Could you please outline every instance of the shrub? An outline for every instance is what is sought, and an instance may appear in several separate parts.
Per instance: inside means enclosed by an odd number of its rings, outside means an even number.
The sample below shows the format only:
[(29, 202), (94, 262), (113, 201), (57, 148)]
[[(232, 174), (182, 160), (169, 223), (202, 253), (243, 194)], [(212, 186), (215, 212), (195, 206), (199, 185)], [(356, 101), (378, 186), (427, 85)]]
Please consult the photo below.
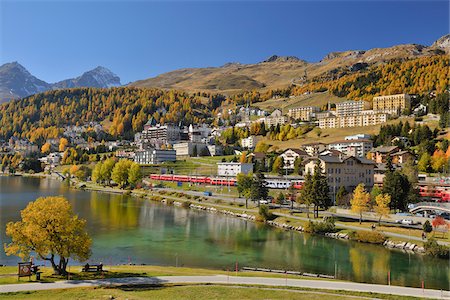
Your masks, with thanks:
[(190, 208), (191, 202), (190, 201), (186, 201), (184, 202), (183, 202), (181, 206), (184, 208)]
[(382, 244), (385, 242), (386, 238), (384, 235), (379, 232), (375, 231), (354, 231), (349, 234), (350, 239), (353, 240), (365, 243), (378, 244)]
[(238, 205), (239, 207), (243, 207), (245, 205), (243, 203), (239, 203)]
[(430, 255), (436, 257), (447, 259), (449, 258), (449, 247), (447, 247), (443, 245), (439, 245), (435, 240), (431, 238), (426, 242), (424, 244), (424, 248), (427, 255)]
[(423, 231), (427, 233), (428, 233), (432, 232), (433, 228), (429, 220), (426, 220), (424, 224), (423, 225)]
[(219, 204), (223, 202), (221, 199), (216, 199), (214, 202), (217, 204)]
[(336, 228), (334, 223), (334, 219), (325, 219), (327, 220), (317, 222), (309, 221), (304, 228), (304, 231), (309, 233), (313, 233), (322, 234), (330, 232), (335, 232)]
[(174, 201), (173, 199), (166, 199), (166, 204), (169, 205), (173, 205)]
[(258, 221), (259, 221), (263, 222), (272, 220), (276, 218), (276, 216), (271, 213), (268, 206), (266, 205), (260, 205), (259, 209), (259, 213), (256, 219)]
[(195, 199), (193, 200), (197, 200), (201, 197), (197, 195), (196, 195), (192, 197)]

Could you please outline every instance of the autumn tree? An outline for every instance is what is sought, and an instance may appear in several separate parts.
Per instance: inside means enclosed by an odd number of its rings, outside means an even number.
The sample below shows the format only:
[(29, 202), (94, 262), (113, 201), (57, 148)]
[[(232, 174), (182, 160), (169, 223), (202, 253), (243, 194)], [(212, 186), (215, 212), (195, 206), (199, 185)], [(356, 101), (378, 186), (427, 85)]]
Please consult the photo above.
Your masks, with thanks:
[(70, 258), (74, 259), (80, 262), (86, 261), (91, 256), (91, 239), (86, 231), (86, 221), (77, 217), (73, 212), (70, 203), (63, 197), (42, 197), (34, 201), (29, 203), (25, 209), (21, 211), (21, 220), (16, 222), (9, 222), (6, 227), (6, 232), (7, 236), (11, 237), (12, 242), (5, 246), (5, 251), (7, 255), (15, 255), (25, 260), (29, 259), (31, 253), (35, 253), (42, 259), (50, 262), (55, 273), (59, 275), (67, 275), (66, 269)]
[(424, 152), (421, 156), (418, 162), (418, 170), (422, 172), (429, 172), (431, 168), (431, 155), (426, 152)]
[(102, 177), (102, 171), (101, 173), (103, 163), (102, 162), (98, 162), (95, 166), (92, 172), (92, 181), (96, 183), (101, 183), (104, 179)]
[(364, 183), (363, 185), (362, 183), (357, 186), (353, 192), (353, 196), (350, 202), (351, 204), (351, 211), (355, 213), (358, 213), (360, 217), (359, 219), (360, 225), (362, 222), (362, 215), (363, 213), (368, 211), (370, 207), (370, 197), (369, 193), (366, 192), (364, 188)]
[(59, 147), (59, 151), (61, 152), (65, 151), (66, 148), (69, 144), (68, 140), (65, 138), (60, 138)]
[(375, 213), (379, 216), (379, 222), (377, 223), (381, 224), (381, 218), (384, 217), (388, 216), (390, 211), (389, 206), (391, 199), (390, 195), (386, 194), (380, 194), (375, 197), (376, 206), (375, 204), (374, 209)]
[(129, 166), (128, 175), (128, 182), (131, 186), (135, 186), (142, 178), (142, 173), (141, 168), (138, 163), (132, 162), (130, 168)]
[(431, 158), (431, 163), (432, 167), (435, 172), (442, 172), (444, 168), (447, 164), (447, 158), (445, 154), (442, 150), (438, 149), (433, 154)]
[(132, 164), (131, 160), (123, 159), (121, 160), (120, 160), (115, 164), (111, 174), (111, 179), (121, 187), (124, 187), (128, 182), (128, 178), (129, 170)]
[[(443, 217), (438, 215), (433, 219), (431, 223), (435, 231), (438, 227), (443, 226), (445, 229), (446, 230), (448, 229), (448, 225), (444, 218)], [(444, 236), (444, 232), (446, 231), (443, 231), (443, 238)]]
[(46, 154), (48, 154), (50, 152), (51, 148), (51, 147), (50, 143), (46, 142), (48, 143), (43, 144), (41, 148), (41, 153)]
[(114, 158), (110, 158), (106, 160), (102, 163), (102, 164), (100, 172), (100, 178), (105, 182), (108, 184), (109, 184), (112, 178), (112, 172), (114, 167), (116, 163), (116, 161)]

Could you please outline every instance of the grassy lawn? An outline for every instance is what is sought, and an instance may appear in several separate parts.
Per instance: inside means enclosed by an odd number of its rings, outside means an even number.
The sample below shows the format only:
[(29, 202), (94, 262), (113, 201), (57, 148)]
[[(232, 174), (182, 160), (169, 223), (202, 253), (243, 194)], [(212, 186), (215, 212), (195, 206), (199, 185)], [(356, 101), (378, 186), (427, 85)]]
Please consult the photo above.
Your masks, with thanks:
[[(67, 269), (70, 273), (69, 280), (86, 280), (108, 278), (143, 277), (164, 276), (178, 276), (223, 275), (236, 276), (234, 271), (221, 270), (217, 269), (190, 268), (184, 267), (158, 266), (148, 265), (105, 265), (103, 274), (94, 272), (81, 272), (82, 266), (71, 266)], [(28, 277), (22, 277), (19, 281), (17, 275), (17, 266), (5, 266), (0, 268), (0, 285), (5, 284), (19, 284), (32, 282), (36, 282), (34, 274), (29, 281)], [(296, 275), (288, 275), (273, 273), (246, 271), (244, 272), (238, 272), (237, 276), (249, 277), (288, 278), (297, 279), (320, 280), (330, 280), (313, 277), (307, 277)], [(53, 275), (53, 270), (49, 267), (40, 267), (41, 275), (41, 282), (52, 282), (66, 280), (68, 277)]]
[(337, 299), (342, 300), (368, 297), (372, 298), (375, 296), (382, 299), (415, 299), (411, 297), (404, 297), (383, 295), (368, 293), (357, 293), (341, 291), (315, 290), (287, 288), (268, 288), (251, 286), (235, 285), (231, 286), (219, 285), (165, 285), (161, 286), (124, 286), (112, 288), (101, 287), (99, 288), (83, 288), (65, 289), (46, 291), (24, 292), (0, 295), (0, 299), (76, 299), (184, 299), (306, 299)]

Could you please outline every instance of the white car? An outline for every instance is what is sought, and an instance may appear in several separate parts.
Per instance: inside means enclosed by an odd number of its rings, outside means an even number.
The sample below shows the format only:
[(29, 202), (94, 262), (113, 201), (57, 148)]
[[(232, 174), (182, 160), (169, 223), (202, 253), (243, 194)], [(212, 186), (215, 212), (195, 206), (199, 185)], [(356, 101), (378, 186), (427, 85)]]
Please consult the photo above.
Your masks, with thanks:
[(403, 219), (399, 220), (396, 220), (396, 223), (406, 225), (413, 225), (416, 223), (413, 220), (409, 219)]
[(270, 203), (266, 200), (260, 200), (260, 204), (267, 204)]

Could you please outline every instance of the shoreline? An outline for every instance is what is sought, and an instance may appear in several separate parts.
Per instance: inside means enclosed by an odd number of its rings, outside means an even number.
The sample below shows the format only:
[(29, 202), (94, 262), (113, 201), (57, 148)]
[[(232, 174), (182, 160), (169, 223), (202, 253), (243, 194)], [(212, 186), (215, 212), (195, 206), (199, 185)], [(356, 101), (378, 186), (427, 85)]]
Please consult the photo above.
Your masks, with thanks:
[[(247, 209), (239, 207), (231, 207), (210, 203), (203, 203), (194, 199), (190, 199), (191, 195), (185, 194), (183, 190), (178, 193), (188, 197), (188, 199), (178, 196), (167, 195), (165, 191), (162, 195), (159, 190), (149, 192), (142, 190), (126, 190), (115, 187), (102, 186), (92, 182), (81, 182), (76, 179), (71, 178), (70, 188), (81, 190), (107, 193), (119, 195), (129, 195), (133, 197), (144, 199), (169, 205), (167, 202), (171, 202), (177, 206), (183, 206), (183, 202), (190, 202), (188, 209), (202, 210), (209, 213), (219, 213), (242, 219), (249, 221), (256, 222), (257, 211), (254, 209)], [(419, 246), (411, 242), (400, 241), (387, 238), (382, 244), (365, 243), (355, 240), (352, 241), (365, 244), (369, 244), (375, 246), (380, 246), (392, 250), (397, 250), (405, 253), (422, 255), (426, 255), (425, 250), (423, 246)], [(294, 231), (300, 233), (304, 232), (303, 226), (294, 226), (286, 223), (282, 223), (274, 221), (265, 221), (264, 223), (272, 227), (288, 231)], [(61, 178), (52, 174), (38, 173), (34, 174), (22, 173), (9, 174), (1, 173), (0, 176), (16, 176), (40, 178), (49, 178), (58, 180), (62, 182)], [(332, 232), (322, 234), (310, 233), (316, 235), (334, 239), (350, 241), (348, 233)], [(283, 217), (290, 221), (295, 221), (295, 219), (289, 219), (289, 217)], [(320, 219), (314, 219), (310, 221), (316, 222), (320, 221)], [(279, 217), (277, 212), (273, 213)], [(158, 200), (154, 197), (161, 197)], [(339, 224), (335, 227), (339, 229)], [(170, 201), (164, 201), (168, 198)], [(341, 227), (340, 230), (346, 230)]]

